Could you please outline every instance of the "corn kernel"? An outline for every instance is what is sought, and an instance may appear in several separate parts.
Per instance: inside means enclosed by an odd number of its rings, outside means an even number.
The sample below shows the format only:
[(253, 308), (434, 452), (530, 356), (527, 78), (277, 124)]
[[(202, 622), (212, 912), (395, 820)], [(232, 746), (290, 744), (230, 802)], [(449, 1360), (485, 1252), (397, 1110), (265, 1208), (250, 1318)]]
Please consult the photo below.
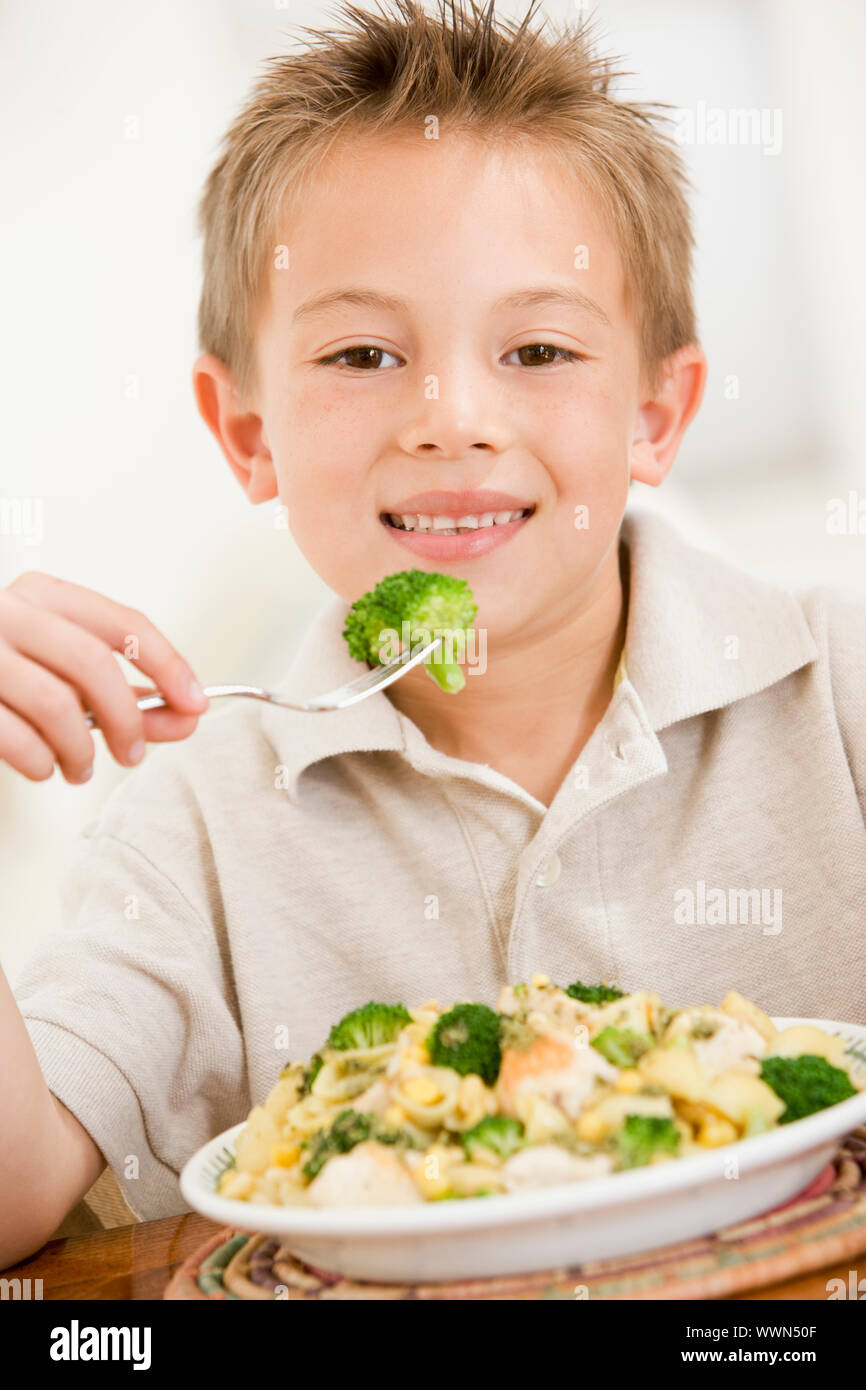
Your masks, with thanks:
[(424, 1171), (423, 1163), (413, 1170), (412, 1174), (417, 1188), (421, 1195), (429, 1200), (442, 1196), (450, 1189), (450, 1178), (441, 1173), (435, 1177), (428, 1177)]
[(421, 1105), (432, 1105), (442, 1100), (443, 1094), (440, 1088), (430, 1077), (418, 1076), (410, 1078), (403, 1083), (402, 1090), (409, 1099)]
[(577, 1134), (580, 1139), (590, 1143), (598, 1142), (605, 1137), (607, 1127), (602, 1117), (595, 1112), (590, 1111), (582, 1114), (578, 1119), (576, 1127)]
[(450, 1149), (434, 1144), (411, 1169), (412, 1177), (421, 1195), (428, 1199), (439, 1197), (445, 1194), (451, 1187), (450, 1173), (455, 1164), (462, 1161), (462, 1154), (455, 1149)]
[(701, 1127), (697, 1135), (697, 1143), (704, 1147), (718, 1147), (735, 1141), (738, 1137), (738, 1131), (734, 1124), (725, 1118), (720, 1118), (707, 1120)]
[(537, 973), (531, 977), (531, 986), (534, 988), (542, 988), (550, 985), (551, 981), (549, 976), (543, 973)]
[(629, 1068), (622, 1071), (614, 1084), (615, 1091), (627, 1094), (635, 1094), (640, 1091), (644, 1083), (644, 1079), (639, 1071), (634, 1068)]
[(285, 1168), (293, 1166), (298, 1160), (301, 1153), (300, 1146), (295, 1143), (279, 1143), (270, 1148), (270, 1165)]

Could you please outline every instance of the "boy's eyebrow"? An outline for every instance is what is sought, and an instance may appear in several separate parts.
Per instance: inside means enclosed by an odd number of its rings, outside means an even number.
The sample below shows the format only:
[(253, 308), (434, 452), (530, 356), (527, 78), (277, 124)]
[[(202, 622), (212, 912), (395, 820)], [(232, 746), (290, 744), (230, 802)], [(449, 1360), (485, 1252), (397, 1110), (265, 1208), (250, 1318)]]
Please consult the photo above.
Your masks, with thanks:
[[(360, 287), (347, 287), (325, 292), (311, 297), (296, 308), (292, 317), (294, 323), (318, 316), (337, 306), (377, 309), (394, 312), (405, 311), (408, 306), (396, 297)], [(541, 285), (503, 296), (492, 305), (495, 312), (511, 308), (529, 308), (547, 304), (561, 304), (582, 309), (606, 327), (610, 327), (610, 319), (600, 305), (575, 287), (554, 285)]]

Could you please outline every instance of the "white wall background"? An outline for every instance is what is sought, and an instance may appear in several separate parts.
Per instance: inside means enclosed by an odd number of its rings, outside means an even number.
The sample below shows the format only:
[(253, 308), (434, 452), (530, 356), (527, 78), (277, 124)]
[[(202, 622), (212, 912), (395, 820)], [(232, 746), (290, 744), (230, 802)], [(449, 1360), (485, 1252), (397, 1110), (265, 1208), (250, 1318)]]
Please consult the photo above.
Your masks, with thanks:
[[(0, 8), (0, 286), (3, 308), (0, 372), (3, 424), (0, 500), (40, 503), (43, 523), (38, 544), (0, 516), (0, 584), (31, 567), (49, 571), (143, 608), (187, 656), (202, 679), (268, 682), (283, 668), (304, 623), (327, 592), (275, 520), (275, 504), (251, 508), (196, 413), (190, 385), (199, 273), (194, 206), (225, 126), (241, 104), (262, 59), (285, 50), (287, 25), (327, 23), (331, 8), (301, 0), (274, 4), (264, 0), (78, 0), (6, 1)], [(594, 8), (607, 47), (638, 75), (623, 91), (684, 109), (751, 107), (782, 112), (782, 149), (768, 156), (760, 145), (686, 145), (695, 188), (699, 329), (711, 363), (707, 395), (671, 477), (659, 492), (636, 486), (635, 501), (666, 511), (704, 543), (760, 574), (786, 582), (830, 581), (866, 592), (866, 536), (827, 535), (827, 499), (866, 489), (866, 372), (862, 78), (866, 45), (866, 8), (856, 0), (725, 0), (604, 0)], [(58, 924), (54, 871), (83, 823), (124, 775), (98, 741), (96, 772), (90, 785), (32, 784), (0, 767), (0, 952), (12, 977), (36, 936)], [(551, 20), (575, 17), (580, 4), (546, 0)], [(501, 11), (520, 17), (526, 5), (502, 0)], [(738, 378), (739, 398), (726, 399), (725, 379)]]

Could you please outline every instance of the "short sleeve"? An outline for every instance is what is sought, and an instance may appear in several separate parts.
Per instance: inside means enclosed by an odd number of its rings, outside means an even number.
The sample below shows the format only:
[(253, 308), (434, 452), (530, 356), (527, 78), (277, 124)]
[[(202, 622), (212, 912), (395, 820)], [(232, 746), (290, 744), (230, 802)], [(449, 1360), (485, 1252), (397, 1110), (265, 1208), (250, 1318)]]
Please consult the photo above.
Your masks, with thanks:
[(49, 1088), (86, 1128), (115, 1174), (126, 1202), (139, 1219), (149, 1220), (190, 1210), (178, 1187), (179, 1170), (197, 1148), (220, 1131), (246, 1117), (251, 1104), (229, 954), (217, 927), (141, 849), (91, 823), (80, 835), (72, 855), (58, 875), (64, 926), (43, 940), (19, 973), (13, 989)]

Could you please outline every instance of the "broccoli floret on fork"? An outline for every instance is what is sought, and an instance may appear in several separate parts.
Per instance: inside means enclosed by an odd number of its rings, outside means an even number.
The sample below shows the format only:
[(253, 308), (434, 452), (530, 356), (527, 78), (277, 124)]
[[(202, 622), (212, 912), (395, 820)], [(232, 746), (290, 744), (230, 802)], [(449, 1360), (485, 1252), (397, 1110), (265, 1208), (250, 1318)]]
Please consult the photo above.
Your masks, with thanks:
[(402, 643), (406, 634), (413, 647), (438, 635), (443, 638), (424, 661), (428, 673), (445, 692), (456, 693), (465, 686), (465, 676), (455, 655), (465, 651), (465, 639), (478, 610), (467, 582), (455, 577), (413, 569), (387, 576), (353, 604), (347, 616), (343, 634), (352, 656), (371, 665), (386, 664), (398, 654), (392, 648), (383, 660), (382, 650), (388, 650), (389, 634), (395, 633)]

